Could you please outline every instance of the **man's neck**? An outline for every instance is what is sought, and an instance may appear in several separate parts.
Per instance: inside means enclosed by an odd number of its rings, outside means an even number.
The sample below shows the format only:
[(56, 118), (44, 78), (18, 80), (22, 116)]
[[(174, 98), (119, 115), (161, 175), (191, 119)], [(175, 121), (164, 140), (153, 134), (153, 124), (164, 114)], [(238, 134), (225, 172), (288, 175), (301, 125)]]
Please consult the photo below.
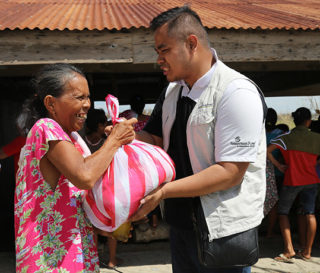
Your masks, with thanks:
[[(191, 76), (193, 76), (193, 77), (189, 79), (185, 79), (185, 82), (188, 87), (190, 90), (197, 81), (208, 72), (215, 63), (216, 61), (211, 52), (210, 50), (210, 53), (209, 58), (206, 56), (201, 58), (199, 62), (198, 63), (199, 65), (194, 66), (197, 68), (193, 68), (193, 71), (197, 71), (197, 73)], [(210, 58), (211, 56), (211, 60)], [(203, 61), (204, 60), (206, 61)]]

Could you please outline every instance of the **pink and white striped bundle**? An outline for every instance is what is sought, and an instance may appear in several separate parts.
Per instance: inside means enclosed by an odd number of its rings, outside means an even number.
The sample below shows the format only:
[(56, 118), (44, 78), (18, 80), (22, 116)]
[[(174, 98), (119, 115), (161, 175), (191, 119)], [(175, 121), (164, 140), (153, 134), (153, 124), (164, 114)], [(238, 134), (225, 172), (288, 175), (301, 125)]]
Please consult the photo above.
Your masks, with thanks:
[[(138, 209), (141, 199), (164, 182), (168, 182), (174, 180), (175, 176), (175, 169), (173, 161), (166, 152), (159, 147), (136, 140), (128, 145), (123, 145), (116, 153), (105, 174), (101, 177), (92, 190), (88, 191), (83, 202), (83, 206), (92, 224), (98, 228), (107, 232), (111, 232), (115, 230), (123, 223)], [(114, 124), (122, 120), (118, 118), (119, 112), (119, 106), (117, 98), (110, 95), (106, 96), (107, 108)]]

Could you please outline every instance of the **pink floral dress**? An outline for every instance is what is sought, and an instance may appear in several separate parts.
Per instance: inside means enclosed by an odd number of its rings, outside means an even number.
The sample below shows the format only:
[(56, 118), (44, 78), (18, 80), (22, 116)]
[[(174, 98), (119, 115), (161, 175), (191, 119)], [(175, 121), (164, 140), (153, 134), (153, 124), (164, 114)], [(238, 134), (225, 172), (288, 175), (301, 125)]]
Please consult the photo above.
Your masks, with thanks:
[(50, 186), (44, 179), (40, 171), (40, 159), (47, 153), (49, 146), (49, 141), (59, 140), (72, 141), (79, 150), (83, 152), (77, 142), (71, 139), (53, 119), (44, 118), (39, 120), (29, 132), (26, 143), (21, 152), (15, 194), (15, 225), (16, 247), (16, 272), (41, 273), (55, 272), (59, 273), (99, 272), (98, 256), (93, 237), (93, 229), (82, 208), (82, 199), (84, 191), (77, 188), (62, 175), (59, 179), (56, 189), (52, 190)]

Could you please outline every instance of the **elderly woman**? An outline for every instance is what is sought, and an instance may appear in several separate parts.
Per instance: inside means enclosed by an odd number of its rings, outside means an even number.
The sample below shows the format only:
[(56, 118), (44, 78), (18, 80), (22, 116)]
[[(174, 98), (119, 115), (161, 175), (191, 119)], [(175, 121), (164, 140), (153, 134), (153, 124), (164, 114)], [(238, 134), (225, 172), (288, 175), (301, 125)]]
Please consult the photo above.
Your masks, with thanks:
[[(98, 256), (93, 236), (93, 229), (82, 208), (82, 196), (85, 189), (91, 189), (100, 176), (105, 172), (115, 153), (120, 146), (131, 142), (134, 138), (133, 124), (138, 120), (134, 119), (127, 120), (116, 125), (109, 136), (100, 149), (91, 155), (83, 140), (76, 132), (83, 127), (90, 105), (88, 82), (83, 73), (75, 67), (67, 64), (56, 64), (43, 67), (33, 81), (36, 93), (25, 105), (24, 111), (29, 114), (25, 124), (25, 128), (31, 128), (20, 157), (15, 196), (16, 272), (99, 272)], [(107, 164), (98, 164), (105, 161)]]

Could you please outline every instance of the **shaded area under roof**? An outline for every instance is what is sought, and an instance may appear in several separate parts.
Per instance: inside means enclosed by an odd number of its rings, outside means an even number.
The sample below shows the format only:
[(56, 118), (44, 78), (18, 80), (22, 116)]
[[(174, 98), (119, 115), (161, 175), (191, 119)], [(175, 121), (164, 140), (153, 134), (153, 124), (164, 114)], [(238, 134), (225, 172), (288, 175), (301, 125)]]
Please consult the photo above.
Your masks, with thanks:
[(0, 30), (28, 29), (71, 30), (118, 30), (143, 27), (147, 28), (151, 19), (158, 14), (170, 8), (181, 6), (186, 2), (191, 3), (191, 7), (201, 16), (204, 25), (208, 28), (227, 29), (291, 29), (316, 30), (320, 29), (320, 0), (210, 0), (193, 0), (189, 1), (183, 0), (40, 0), (0, 0)]

